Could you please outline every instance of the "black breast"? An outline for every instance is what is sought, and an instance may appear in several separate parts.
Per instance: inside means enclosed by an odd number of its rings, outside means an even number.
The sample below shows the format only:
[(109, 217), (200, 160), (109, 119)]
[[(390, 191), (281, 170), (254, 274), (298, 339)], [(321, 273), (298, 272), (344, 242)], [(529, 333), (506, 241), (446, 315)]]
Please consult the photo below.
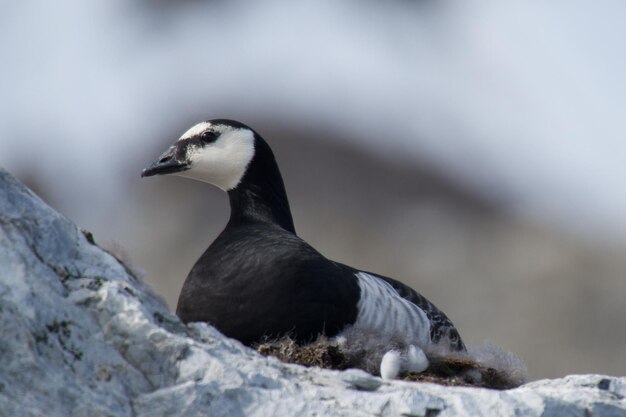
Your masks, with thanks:
[(324, 257), (295, 235), (277, 226), (266, 223), (251, 223), (228, 227), (205, 252), (193, 267), (185, 282), (178, 302), (177, 313), (184, 322), (204, 321), (213, 325), (224, 334), (239, 340), (245, 344), (252, 344), (268, 338), (276, 338), (288, 334), (299, 342), (311, 341), (322, 333), (332, 337), (355, 321), (360, 290), (355, 276)]

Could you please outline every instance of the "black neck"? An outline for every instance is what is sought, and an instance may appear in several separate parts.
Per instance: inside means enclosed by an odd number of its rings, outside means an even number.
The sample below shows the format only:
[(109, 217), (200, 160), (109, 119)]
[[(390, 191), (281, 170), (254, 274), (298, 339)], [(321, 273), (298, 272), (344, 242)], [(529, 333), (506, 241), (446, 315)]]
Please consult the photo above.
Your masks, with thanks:
[(247, 169), (245, 174), (238, 186), (228, 192), (230, 201), (231, 211), (229, 227), (248, 222), (265, 222), (275, 224), (295, 234), (295, 230), (283, 181), (273, 154), (269, 146), (260, 136), (255, 134), (255, 154)]

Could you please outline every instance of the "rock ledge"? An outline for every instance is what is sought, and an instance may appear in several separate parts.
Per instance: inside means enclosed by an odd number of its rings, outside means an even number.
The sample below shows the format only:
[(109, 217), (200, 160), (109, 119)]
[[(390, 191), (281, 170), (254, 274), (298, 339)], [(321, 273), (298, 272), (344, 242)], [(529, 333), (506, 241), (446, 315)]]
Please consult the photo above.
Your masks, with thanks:
[(95, 245), (91, 239), (4, 171), (0, 170), (0, 382), (0, 415), (11, 416), (255, 416), (331, 415), (336, 416), (485, 416), (504, 415), (527, 416), (626, 416), (626, 379), (599, 375), (577, 375), (554, 380), (541, 380), (507, 391), (441, 386), (427, 383), (387, 382), (358, 370), (334, 371), (290, 365), (260, 355), (203, 324), (183, 325), (145, 284), (115, 258)]

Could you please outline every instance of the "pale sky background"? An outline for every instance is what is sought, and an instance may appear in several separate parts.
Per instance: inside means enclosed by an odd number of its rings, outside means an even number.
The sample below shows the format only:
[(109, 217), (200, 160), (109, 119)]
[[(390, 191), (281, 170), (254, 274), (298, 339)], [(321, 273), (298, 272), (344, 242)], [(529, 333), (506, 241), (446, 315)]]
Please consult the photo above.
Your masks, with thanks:
[[(188, 127), (181, 114), (194, 121), (217, 116), (240, 118), (252, 113), (274, 120), (291, 119), (311, 128), (328, 125), (362, 139), (358, 145), (399, 159), (427, 158), (451, 174), (510, 205), (512, 209), (587, 236), (626, 240), (626, 82), (625, 24), (626, 3), (618, 1), (494, 2), (278, 2), (186, 2), (180, 7), (164, 5), (165, 13), (146, 11), (147, 1), (69, 1), (63, 3), (39, 1), (4, 2), (0, 22), (0, 47), (3, 62), (0, 80), (0, 164), (18, 175), (30, 169), (38, 174), (55, 195), (79, 201), (87, 197), (105, 212), (118, 203), (118, 189), (130, 171), (128, 165), (144, 156), (146, 163), (155, 156), (150, 141), (163, 143), (164, 126)], [(80, 223), (89, 223), (89, 216), (77, 210), (68, 215)]]

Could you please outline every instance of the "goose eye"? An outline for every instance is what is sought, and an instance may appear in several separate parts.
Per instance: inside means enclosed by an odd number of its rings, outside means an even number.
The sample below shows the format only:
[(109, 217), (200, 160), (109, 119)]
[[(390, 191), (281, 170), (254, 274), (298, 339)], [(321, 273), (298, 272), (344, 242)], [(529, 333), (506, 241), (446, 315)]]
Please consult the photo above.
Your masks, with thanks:
[(206, 131), (200, 134), (200, 139), (205, 143), (209, 143), (214, 142), (217, 138), (217, 136), (215, 132), (210, 131)]

